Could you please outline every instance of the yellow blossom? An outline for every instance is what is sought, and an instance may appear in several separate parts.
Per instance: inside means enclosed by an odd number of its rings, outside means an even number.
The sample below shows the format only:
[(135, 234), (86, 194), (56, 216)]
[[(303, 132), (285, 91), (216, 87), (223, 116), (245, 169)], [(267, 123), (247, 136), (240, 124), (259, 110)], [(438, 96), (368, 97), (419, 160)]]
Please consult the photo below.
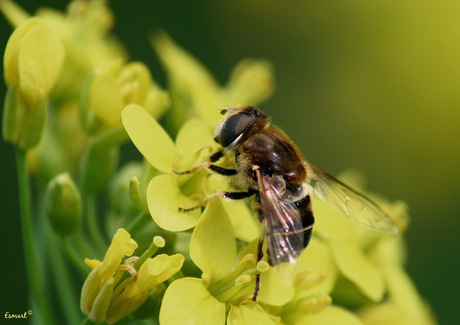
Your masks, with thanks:
[(56, 35), (49, 29), (45, 25), (42, 20), (35, 18), (30, 18), (22, 23), (11, 36), (5, 50), (4, 62), (5, 76), (5, 81), (8, 87), (12, 85), (18, 85), (20, 94), (24, 97), (29, 107), (33, 107), (41, 97), (48, 95), (56, 82), (65, 55), (64, 48)]
[[(102, 263), (95, 260), (87, 260), (86, 263), (93, 268), (83, 285), (81, 297), (81, 309), (93, 322), (101, 322), (105, 321), (110, 324), (115, 322), (133, 313), (147, 300), (150, 290), (168, 279), (180, 270), (185, 258), (179, 254), (171, 255), (161, 254), (152, 258), (148, 257), (141, 261), (139, 269), (135, 268), (137, 257), (130, 257), (121, 264), (122, 257), (131, 256), (138, 245), (126, 230), (119, 228), (114, 236), (111, 244)], [(163, 246), (164, 242), (161, 238), (155, 237), (152, 245), (145, 254), (149, 257), (158, 246)], [(130, 276), (126, 276), (125, 272), (129, 272)]]

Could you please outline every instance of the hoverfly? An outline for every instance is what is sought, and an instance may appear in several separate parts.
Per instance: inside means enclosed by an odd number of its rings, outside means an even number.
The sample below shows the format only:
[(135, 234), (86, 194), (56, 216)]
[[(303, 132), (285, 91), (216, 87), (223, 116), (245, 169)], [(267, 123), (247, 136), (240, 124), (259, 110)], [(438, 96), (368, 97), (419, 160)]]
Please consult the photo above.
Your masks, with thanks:
[[(231, 107), (220, 111), (222, 115), (228, 115), (216, 127), (214, 140), (222, 146), (221, 150), (212, 155), (209, 162), (202, 163), (187, 171), (175, 173), (180, 174), (192, 173), (201, 168), (205, 168), (215, 173), (226, 176), (236, 176), (238, 184), (248, 189), (242, 192), (221, 191), (205, 198), (201, 205), (189, 209), (179, 208), (179, 211), (186, 212), (202, 206), (215, 197), (219, 197), (237, 200), (255, 196), (256, 206), (255, 211), (263, 227), (258, 246), (258, 263), (263, 259), (262, 245), (266, 236), (270, 263), (275, 267), (283, 263), (294, 263), (308, 244), (312, 234), (314, 219), (311, 207), (311, 192), (314, 191), (316, 195), (355, 223), (369, 230), (387, 234), (396, 234), (398, 229), (391, 219), (371, 200), (307, 161), (293, 142), (280, 130), (270, 124), (270, 120), (259, 110), (253, 107)], [(213, 164), (226, 155), (234, 153), (235, 157), (236, 169), (228, 169)], [(256, 301), (260, 285), (260, 276), (257, 276), (254, 294), (251, 300)]]

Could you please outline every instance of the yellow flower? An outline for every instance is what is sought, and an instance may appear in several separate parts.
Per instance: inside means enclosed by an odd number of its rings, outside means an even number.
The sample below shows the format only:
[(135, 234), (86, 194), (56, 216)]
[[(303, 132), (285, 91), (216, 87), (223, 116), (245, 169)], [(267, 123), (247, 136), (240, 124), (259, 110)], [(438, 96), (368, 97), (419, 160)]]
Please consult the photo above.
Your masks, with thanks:
[(86, 86), (86, 95), (81, 103), (83, 122), (90, 133), (93, 133), (120, 125), (121, 121), (121, 112), (126, 105), (131, 104), (135, 104), (143, 106), (152, 116), (159, 117), (164, 111), (169, 100), (167, 93), (154, 83), (149, 70), (143, 63), (137, 62), (132, 62), (120, 67), (117, 60), (112, 67), (94, 70)]
[(182, 324), (188, 322), (192, 324), (214, 325), (225, 324), (274, 324), (269, 315), (256, 303), (249, 300), (254, 290), (254, 275), (259, 272), (256, 268), (256, 255), (242, 252), (238, 262), (236, 244), (234, 231), (228, 215), (219, 201), (213, 201), (206, 208), (195, 228), (190, 243), (190, 257), (203, 273), (201, 279), (188, 277), (174, 281), (166, 290), (160, 313), (160, 323), (165, 325), (172, 324)]
[(60, 72), (65, 53), (62, 44), (56, 36), (40, 19), (31, 18), (26, 20), (13, 32), (6, 46), (4, 58), (4, 76), (8, 89), (5, 101), (3, 116), (3, 136), (5, 140), (14, 144), (23, 150), (33, 147), (39, 142), (45, 123), (47, 112), (48, 96), (54, 86)]
[(57, 36), (50, 30), (42, 20), (35, 18), (30, 18), (20, 24), (10, 37), (5, 50), (4, 61), (4, 75), (7, 86), (17, 85), (19, 93), (21, 94), (29, 107), (34, 107), (40, 98), (49, 94), (55, 83), (59, 74), (65, 55), (64, 48)]
[[(138, 261), (138, 257), (131, 257), (121, 263), (122, 259), (126, 256), (131, 256), (138, 245), (126, 230), (118, 229), (102, 262), (95, 260), (86, 260), (87, 264), (93, 269), (87, 278), (83, 286), (81, 296), (81, 310), (88, 318), (97, 323), (102, 322), (113, 323), (131, 314), (143, 304), (148, 297), (149, 291), (162, 282), (166, 280), (179, 271), (185, 258), (179, 254), (171, 256), (164, 254), (158, 255), (153, 258), (146, 258), (137, 271), (132, 262)], [(146, 255), (151, 256), (151, 250)], [(130, 276), (125, 275), (128, 271)], [(153, 243), (151, 247), (155, 247)]]
[[(127, 106), (122, 113), (123, 124), (132, 141), (150, 164), (159, 171), (163, 173), (155, 177), (150, 181), (147, 191), (147, 200), (149, 209), (153, 219), (161, 228), (171, 231), (181, 231), (189, 229), (195, 226), (201, 213), (198, 209), (187, 213), (178, 212), (178, 207), (186, 207), (195, 206), (200, 201), (196, 194), (209, 194), (230, 186), (218, 177), (210, 177), (206, 183), (205, 179), (206, 173), (179, 177), (172, 173), (172, 169), (185, 170), (202, 161), (217, 146), (212, 138), (213, 130), (207, 123), (197, 119), (192, 119), (181, 128), (174, 142), (162, 127), (142, 107), (133, 104)], [(233, 216), (232, 222), (238, 238), (246, 241), (250, 241), (257, 237), (259, 232), (256, 222), (247, 206), (242, 204), (224, 203), (227, 212)], [(195, 197), (188, 194), (194, 193)], [(210, 150), (199, 150), (205, 148)]]
[(152, 40), (152, 44), (165, 68), (169, 78), (172, 101), (172, 107), (173, 125), (176, 130), (188, 120), (194, 117), (198, 117), (213, 127), (217, 124), (221, 117), (218, 110), (226, 105), (248, 104), (256, 105), (266, 100), (272, 95), (275, 85), (272, 66), (267, 60), (261, 60), (247, 59), (240, 62), (234, 69), (226, 85), (222, 87), (199, 61), (177, 45), (164, 33), (159, 33)]
[(420, 296), (415, 286), (402, 266), (404, 256), (400, 253), (405, 250), (401, 237), (396, 240), (383, 240), (379, 242), (374, 252), (373, 257), (381, 268), (387, 284), (389, 297), (385, 303), (363, 308), (358, 313), (364, 324), (381, 325), (390, 323), (396, 325), (402, 324), (425, 325), (434, 325), (436, 323), (429, 307)]

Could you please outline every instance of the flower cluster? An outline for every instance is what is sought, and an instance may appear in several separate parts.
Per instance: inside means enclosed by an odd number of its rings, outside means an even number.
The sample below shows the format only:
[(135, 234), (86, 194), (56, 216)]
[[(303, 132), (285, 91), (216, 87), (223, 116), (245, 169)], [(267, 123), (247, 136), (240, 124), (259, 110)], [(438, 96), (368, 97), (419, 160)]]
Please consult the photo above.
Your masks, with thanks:
[[(399, 236), (387, 236), (368, 232), (352, 224), (318, 200), (312, 202), (317, 221), (312, 239), (288, 282), (267, 261), (257, 262), (257, 247), (262, 225), (258, 223), (248, 202), (234, 203), (216, 199), (199, 209), (184, 213), (177, 208), (198, 206), (207, 195), (235, 187), (221, 177), (201, 171), (180, 176), (172, 172), (187, 170), (208, 159), (219, 148), (213, 140), (214, 129), (221, 117), (218, 111), (230, 103), (258, 105), (272, 96), (275, 84), (271, 64), (265, 60), (246, 59), (236, 65), (225, 85), (220, 85), (202, 64), (161, 31), (150, 40), (168, 76), (168, 89), (164, 90), (155, 82), (147, 66), (141, 62), (130, 62), (126, 51), (111, 33), (113, 15), (103, 0), (73, 0), (65, 13), (45, 8), (31, 16), (9, 0), (1, 0), (0, 9), (15, 28), (5, 49), (4, 62), (5, 79), (8, 89), (4, 102), (2, 132), (5, 140), (15, 146), (19, 173), (25, 249), (32, 294), (45, 324), (68, 322), (73, 325), (86, 317), (86, 323), (110, 323), (147, 319), (164, 324), (378, 324), (435, 324), (429, 308), (421, 298), (404, 269), (405, 253), (403, 234), (409, 223), (405, 203), (374, 197), (401, 230)], [(118, 158), (121, 145), (132, 141), (144, 158), (143, 162), (129, 162), (119, 166)], [(43, 208), (31, 209), (27, 176), (32, 176), (36, 184), (34, 194)], [(343, 175), (347, 182), (360, 189), (359, 176), (349, 173)], [(260, 274), (261, 285), (258, 301), (252, 301), (255, 279)], [(49, 271), (56, 275), (54, 289), (43, 285)], [(80, 305), (72, 294), (74, 285), (81, 287)], [(40, 266), (40, 257), (48, 255), (54, 263)], [(226, 157), (219, 162), (225, 167), (234, 164), (234, 159)], [(57, 293), (58, 303), (49, 301), (49, 290)], [(79, 275), (73, 280), (67, 270)], [(133, 255), (136, 249), (141, 252), (139, 257)]]

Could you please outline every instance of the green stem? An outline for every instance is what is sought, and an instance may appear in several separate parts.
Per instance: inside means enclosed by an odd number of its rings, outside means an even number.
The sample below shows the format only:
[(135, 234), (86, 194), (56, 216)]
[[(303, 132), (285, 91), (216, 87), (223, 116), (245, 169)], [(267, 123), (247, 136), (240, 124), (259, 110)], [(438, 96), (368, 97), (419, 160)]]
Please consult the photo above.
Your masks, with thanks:
[(59, 241), (55, 234), (50, 231), (48, 226), (48, 248), (51, 260), (53, 261), (52, 265), (54, 273), (54, 280), (56, 284), (57, 290), (56, 290), (64, 316), (66, 320), (66, 324), (77, 325), (81, 317), (81, 313), (78, 307), (79, 303), (75, 298), (74, 290), (71, 285), (72, 281), (69, 276), (70, 274), (66, 268), (64, 260), (62, 256), (62, 252), (59, 248)]
[(144, 212), (140, 212), (136, 217), (126, 228), (127, 230), (130, 234), (134, 234), (144, 227), (146, 221), (148, 221), (148, 219), (146, 217), (147, 214)]
[(75, 252), (70, 246), (69, 241), (67, 237), (61, 237), (62, 246), (66, 255), (72, 263), (83, 275), (87, 275), (89, 271), (89, 268), (85, 267), (84, 263), (83, 262), (83, 258), (80, 258), (80, 256), (77, 256)]
[(28, 179), (27, 161), (25, 152), (16, 148), (15, 151), (18, 177), (19, 195), (21, 218), (22, 235), (27, 273), (33, 297), (36, 302), (42, 316), (44, 324), (54, 324), (54, 320), (51, 315), (50, 310), (43, 285), (39, 272), (39, 262), (38, 253), (33, 238), (31, 206)]
[(96, 324), (87, 317), (81, 324), (82, 325), (91, 325)]
[(154, 255), (159, 248), (160, 247), (156, 246), (154, 242), (152, 242), (148, 249), (134, 262), (133, 263), (133, 267), (137, 269), (135, 270), (139, 270), (140, 266), (149, 258)]
[(97, 222), (97, 216), (95, 210), (95, 200), (94, 196), (87, 196), (85, 202), (85, 208), (86, 212), (85, 218), (87, 222), (89, 233), (97, 248), (99, 252), (106, 252), (108, 245), (105, 243)]

